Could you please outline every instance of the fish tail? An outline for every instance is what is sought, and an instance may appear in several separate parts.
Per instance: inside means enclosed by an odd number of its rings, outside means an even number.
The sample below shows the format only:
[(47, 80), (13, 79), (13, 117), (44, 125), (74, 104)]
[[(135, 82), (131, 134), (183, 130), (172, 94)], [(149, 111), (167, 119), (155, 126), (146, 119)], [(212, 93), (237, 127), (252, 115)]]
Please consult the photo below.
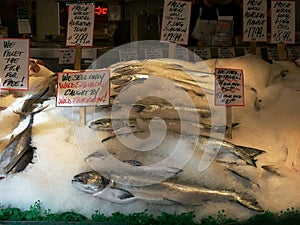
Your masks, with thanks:
[(280, 168), (281, 167), (274, 165), (263, 165), (265, 166), (261, 166), (261, 168), (268, 172), (273, 174), (277, 176), (284, 176), (279, 172)]
[(238, 151), (239, 156), (243, 159), (249, 164), (256, 167), (256, 163), (257, 159), (255, 159), (255, 157), (261, 154), (265, 153), (266, 152), (262, 150), (249, 147), (241, 146), (236, 146), (236, 147)]

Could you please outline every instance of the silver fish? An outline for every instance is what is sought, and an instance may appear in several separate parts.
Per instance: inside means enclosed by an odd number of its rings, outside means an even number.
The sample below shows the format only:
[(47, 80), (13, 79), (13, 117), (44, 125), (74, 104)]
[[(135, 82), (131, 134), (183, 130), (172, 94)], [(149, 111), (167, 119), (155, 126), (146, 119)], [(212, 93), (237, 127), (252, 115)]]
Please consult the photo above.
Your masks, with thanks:
[[(178, 66), (162, 62), (147, 60), (144, 61), (136, 62), (132, 62), (129, 64), (118, 68), (112, 69), (111, 78), (113, 84), (121, 84), (121, 86), (114, 87), (115, 91), (119, 92), (120, 88), (128, 84), (132, 81), (142, 79), (148, 79), (144, 76), (155, 76), (164, 78), (169, 79), (175, 82), (177, 86), (182, 88), (187, 91), (196, 95), (197, 96), (204, 96), (207, 94), (213, 95), (213, 73), (205, 73), (204, 72), (205, 76), (199, 76), (204, 73), (200, 71), (193, 71), (183, 68), (178, 68)], [(210, 79), (202, 79), (207, 76)], [(190, 72), (197, 75), (192, 76)]]
[[(211, 126), (210, 124), (202, 123), (195, 123), (188, 121), (183, 121), (171, 119), (165, 119), (162, 121), (159, 119), (144, 119), (140, 118), (125, 120), (127, 119), (117, 119), (103, 118), (92, 122), (89, 124), (89, 128), (95, 131), (104, 131), (118, 133), (119, 129), (129, 128), (128, 131), (134, 132), (143, 131), (149, 129), (149, 124), (150, 120), (155, 123), (160, 123), (164, 122), (166, 125), (168, 130), (180, 133), (193, 134), (199, 134), (200, 129), (206, 132), (224, 133), (227, 128), (227, 125), (221, 126)], [(238, 123), (235, 123), (231, 126), (234, 127), (238, 125)], [(181, 126), (182, 123), (185, 126)], [(189, 129), (183, 129), (187, 127)]]
[(0, 177), (5, 177), (9, 173), (15, 171), (20, 171), (21, 167), (25, 168), (24, 165), (25, 162), (29, 162), (32, 160), (27, 158), (32, 155), (31, 152), (34, 149), (31, 145), (31, 141), (32, 127), (34, 115), (44, 110), (47, 106), (42, 107), (34, 111), (34, 107), (36, 107), (36, 103), (40, 103), (41, 100), (37, 97), (39, 96), (41, 97), (48, 91), (48, 87), (46, 89), (34, 95), (25, 101), (22, 108), (20, 112), (14, 112), (20, 115), (23, 120), (19, 124), (19, 126), (14, 130), (18, 130), (21, 128), (19, 133), (15, 136), (12, 136), (10, 141), (0, 154)]
[[(238, 159), (242, 159), (246, 164), (256, 167), (256, 157), (261, 154), (265, 153), (265, 151), (259, 149), (248, 147), (236, 145), (228, 141), (204, 135), (199, 135), (185, 134), (184, 136), (190, 141), (196, 140), (196, 150), (201, 150), (207, 153), (212, 156), (211, 161), (216, 157), (220, 159), (223, 155), (227, 155), (229, 154), (231, 158), (234, 162)], [(133, 135), (139, 137), (139, 135), (145, 133), (145, 136), (147, 136), (148, 131), (140, 131), (133, 134), (123, 133), (116, 133), (102, 140), (102, 143), (106, 146), (111, 146), (105, 148), (113, 150), (117, 146), (119, 146), (118, 141), (118, 136), (124, 136), (129, 137)], [(182, 138), (183, 136), (177, 136), (173, 131), (169, 133), (174, 133), (173, 136), (175, 137)], [(163, 148), (163, 145), (160, 145), (157, 147), (158, 151), (160, 147)], [(232, 159), (232, 156), (236, 158)], [(125, 148), (123, 145), (124, 150), (125, 152)], [(165, 137), (168, 138), (168, 136)], [(118, 153), (113, 153), (116, 154)]]
[[(165, 119), (179, 119), (179, 115), (181, 115), (181, 120), (186, 120), (194, 122), (199, 122), (194, 120), (199, 120), (202, 118), (208, 118), (211, 116), (212, 110), (208, 109), (199, 108), (195, 108), (187, 106), (175, 106), (166, 104), (156, 103), (146, 104), (140, 103), (135, 104), (131, 105), (118, 104), (114, 104), (111, 109), (113, 113), (118, 113), (118, 115), (122, 115), (122, 111), (128, 111), (129, 109), (133, 109), (129, 112), (131, 113), (129, 119), (134, 118), (138, 118), (136, 117), (147, 119), (155, 117), (159, 117)], [(124, 118), (128, 118), (127, 114)]]
[(198, 145), (199, 143), (199, 148), (200, 148), (206, 151), (208, 150), (211, 151), (219, 151), (218, 154), (227, 153), (231, 153), (235, 155), (246, 162), (248, 164), (252, 166), (256, 167), (256, 161), (255, 157), (256, 157), (261, 154), (265, 153), (265, 151), (259, 149), (248, 147), (236, 145), (228, 141), (220, 139), (214, 138), (208, 136), (200, 135)]
[(157, 204), (169, 204), (192, 205), (200, 205), (208, 201), (234, 201), (249, 209), (257, 211), (263, 211), (256, 200), (246, 194), (240, 194), (231, 190), (212, 190), (201, 185), (189, 184), (186, 182), (179, 182), (174, 178), (169, 179), (158, 183), (146, 186), (135, 186), (119, 184), (102, 176), (94, 171), (91, 171), (78, 174), (73, 178), (72, 183), (74, 187), (86, 193), (91, 194), (95, 197), (117, 203), (130, 203), (134, 201), (139, 200)]
[(5, 177), (13, 168), (17, 163), (24, 155), (29, 148), (31, 141), (31, 128), (33, 120), (33, 115), (29, 114), (26, 118), (27, 123), (27, 127), (20, 133), (15, 137), (14, 137), (8, 145), (3, 151), (0, 156), (0, 176)]

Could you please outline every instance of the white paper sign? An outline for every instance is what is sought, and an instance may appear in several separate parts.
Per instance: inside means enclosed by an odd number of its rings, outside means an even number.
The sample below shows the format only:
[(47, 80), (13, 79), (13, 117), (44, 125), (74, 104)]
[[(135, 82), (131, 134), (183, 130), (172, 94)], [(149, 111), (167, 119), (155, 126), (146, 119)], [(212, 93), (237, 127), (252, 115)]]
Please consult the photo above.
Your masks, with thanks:
[(93, 71), (72, 72), (68, 73), (58, 73), (58, 82), (56, 104), (58, 106), (84, 106), (105, 105), (109, 104), (110, 91), (109, 93), (109, 82), (110, 70), (95, 70)]
[(295, 43), (295, 17), (296, 19), (295, 10), (295, 1), (275, 1), (273, 0), (271, 3), (271, 16), (272, 14), (271, 21), (271, 43), (285, 43), (290, 44)]
[(68, 23), (67, 35), (66, 46), (82, 46), (89, 47), (93, 46), (93, 42), (94, 20), (94, 14), (95, 8), (94, 4), (70, 4), (69, 6)]
[(175, 58), (178, 59), (182, 60), (189, 61), (189, 49), (182, 47), (179, 45), (177, 46), (176, 47), (175, 54)]
[(288, 58), (291, 60), (299, 59), (300, 57), (300, 46), (287, 46)]
[(59, 64), (74, 64), (75, 60), (75, 49), (64, 49), (59, 51)]
[(215, 105), (218, 106), (243, 106), (244, 104), (244, 87), (243, 70), (234, 69), (226, 68), (216, 68), (215, 71)]
[(145, 58), (146, 59), (150, 59), (163, 58), (163, 52), (161, 48), (157, 48), (155, 49), (146, 49), (144, 50)]
[(138, 58), (138, 54), (137, 49), (120, 49), (119, 52), (119, 57), (120, 61), (124, 61), (137, 60)]
[(244, 0), (243, 5), (243, 30), (244, 28), (243, 36), (243, 41), (252, 41), (263, 42), (267, 41), (267, 1), (265, 0)]
[(219, 58), (231, 58), (235, 57), (235, 52), (234, 48), (230, 48), (232, 47), (228, 48), (218, 48), (218, 54)]
[(184, 1), (166, 0), (165, 0), (163, 12), (162, 24), (161, 37), (160, 39), (163, 41), (167, 41), (179, 44), (188, 44), (189, 29), (189, 25), (191, 8), (191, 2)]
[(211, 53), (210, 48), (206, 47), (208, 48), (195, 48), (194, 50), (195, 56), (194, 54), (195, 58), (195, 61), (204, 60), (210, 59), (211, 57)]
[(0, 76), (2, 80), (1, 87), (3, 89), (11, 89), (24, 90), (28, 90), (29, 64), (29, 39), (0, 39), (0, 53), (2, 56), (0, 62)]

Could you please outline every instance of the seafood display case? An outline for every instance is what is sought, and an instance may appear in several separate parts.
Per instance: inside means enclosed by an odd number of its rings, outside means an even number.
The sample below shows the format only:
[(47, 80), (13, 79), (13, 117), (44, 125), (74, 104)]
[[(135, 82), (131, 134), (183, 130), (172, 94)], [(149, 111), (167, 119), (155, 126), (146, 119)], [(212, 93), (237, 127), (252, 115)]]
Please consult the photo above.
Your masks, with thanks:
[[(109, 70), (110, 86), (108, 91), (110, 95), (108, 106), (86, 106), (86, 125), (80, 124), (81, 106), (66, 107), (57, 105), (55, 93), (57, 88), (65, 88), (67, 94), (74, 85), (87, 86), (84, 74), (76, 75), (76, 83), (57, 83), (57, 75), (50, 69), (37, 63), (29, 65), (41, 68), (31, 70), (29, 91), (3, 93), (0, 100), (1, 138), (1, 174), (0, 187), (1, 205), (25, 208), (36, 201), (40, 202), (43, 208), (56, 212), (67, 211), (75, 211), (89, 218), (96, 210), (108, 216), (115, 212), (129, 214), (146, 210), (146, 214), (158, 216), (162, 213), (180, 213), (195, 212), (194, 221), (200, 221), (203, 217), (225, 211), (228, 216), (244, 219), (270, 211), (279, 212), (290, 207), (299, 208), (298, 191), (299, 148), (297, 144), (297, 136), (300, 132), (298, 98), (299, 90), (299, 68), (293, 61), (276, 61), (268, 62), (254, 55), (249, 54), (233, 58), (198, 60), (189, 61), (173, 58), (166, 58), (169, 46), (164, 45), (164, 58), (152, 59), (143, 59), (119, 62), (116, 58), (122, 49), (136, 49), (140, 58), (146, 48), (163, 44), (146, 41), (140, 47), (137, 42), (118, 47), (109, 51), (95, 48), (83, 49), (82, 60), (84, 67), (101, 71), (105, 68)], [(215, 68), (232, 68), (242, 70), (244, 78), (244, 106), (232, 106), (232, 138), (225, 137), (228, 127), (225, 107), (216, 105), (214, 91), (219, 90), (215, 78)], [(48, 59), (46, 65), (53, 65), (53, 70), (62, 71), (66, 67), (57, 64), (60, 49), (31, 49), (31, 56), (41, 59)], [(229, 74), (227, 79), (237, 79), (236, 74)], [(82, 90), (79, 94), (88, 93)]]

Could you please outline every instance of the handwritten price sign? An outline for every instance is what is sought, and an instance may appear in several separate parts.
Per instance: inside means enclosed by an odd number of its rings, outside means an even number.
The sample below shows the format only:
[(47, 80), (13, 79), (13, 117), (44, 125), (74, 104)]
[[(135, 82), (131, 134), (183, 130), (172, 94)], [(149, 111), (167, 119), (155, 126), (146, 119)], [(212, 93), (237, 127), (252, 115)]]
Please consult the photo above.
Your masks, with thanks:
[(295, 10), (295, 1), (272, 1), (271, 4), (271, 42), (274, 43), (288, 43), (290, 44), (295, 43), (295, 17), (296, 19)]
[(162, 25), (161, 40), (163, 41), (167, 41), (179, 44), (187, 44), (188, 42), (189, 26), (191, 6), (191, 2), (184, 1), (166, 0), (165, 1), (163, 13)]
[(243, 106), (244, 104), (244, 86), (243, 71), (241, 70), (234, 69), (220, 68), (216, 68), (215, 71), (215, 105), (218, 106)]
[(244, 30), (243, 35), (243, 41), (260, 41), (264, 42), (267, 41), (267, 1), (265, 0), (244, 0), (243, 5), (243, 26)]
[(29, 39), (0, 39), (0, 51), (2, 55), (2, 60), (0, 60), (0, 78), (2, 78), (1, 87), (3, 89), (5, 89), (28, 90), (29, 64)]
[(94, 71), (75, 72), (67, 73), (58, 73), (58, 85), (56, 103), (57, 106), (84, 106), (105, 105), (109, 105), (109, 70), (96, 70)]
[(82, 46), (89, 47), (93, 46), (93, 42), (94, 20), (94, 14), (95, 6), (92, 4), (70, 4), (69, 7), (68, 22), (67, 37), (66, 46)]

